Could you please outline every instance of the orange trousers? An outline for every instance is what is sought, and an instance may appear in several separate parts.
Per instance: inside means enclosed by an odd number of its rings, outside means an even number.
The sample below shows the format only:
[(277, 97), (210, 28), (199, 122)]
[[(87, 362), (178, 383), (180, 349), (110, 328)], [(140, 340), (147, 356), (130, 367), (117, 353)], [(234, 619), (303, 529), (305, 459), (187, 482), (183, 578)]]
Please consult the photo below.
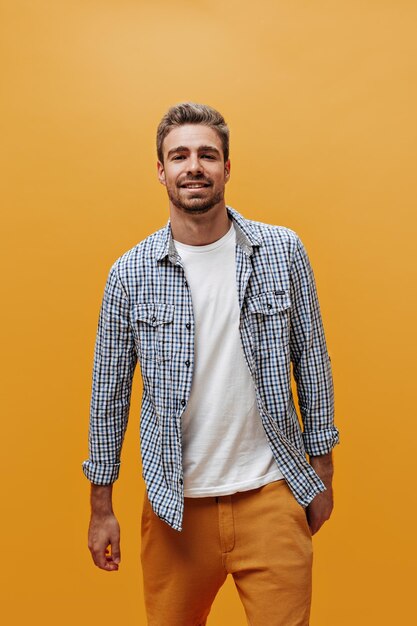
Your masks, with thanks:
[(204, 626), (213, 601), (228, 574), (232, 575), (246, 613), (248, 624), (252, 626), (308, 626), (311, 600), (312, 540), (304, 508), (296, 501), (285, 481), (278, 480), (259, 488), (226, 496), (195, 498), (185, 498), (183, 528), (181, 532), (172, 529), (154, 513), (145, 493), (142, 517), (142, 539), (141, 556), (144, 584), (145, 603), (149, 626)]

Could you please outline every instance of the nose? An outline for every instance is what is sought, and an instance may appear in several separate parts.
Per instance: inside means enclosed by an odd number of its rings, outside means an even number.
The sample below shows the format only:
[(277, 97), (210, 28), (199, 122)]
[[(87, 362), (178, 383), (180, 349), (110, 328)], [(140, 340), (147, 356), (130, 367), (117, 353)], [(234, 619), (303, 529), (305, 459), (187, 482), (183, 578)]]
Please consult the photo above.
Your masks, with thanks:
[(200, 161), (197, 154), (191, 154), (188, 160), (187, 167), (188, 165), (188, 173), (195, 175), (201, 173), (202, 173), (203, 169)]

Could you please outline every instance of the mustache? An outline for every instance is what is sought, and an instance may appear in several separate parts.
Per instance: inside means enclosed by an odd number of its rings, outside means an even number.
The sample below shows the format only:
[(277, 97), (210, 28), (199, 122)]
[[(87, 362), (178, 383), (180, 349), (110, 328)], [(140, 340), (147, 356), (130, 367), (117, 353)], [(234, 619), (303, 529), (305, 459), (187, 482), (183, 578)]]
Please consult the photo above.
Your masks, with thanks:
[(181, 181), (179, 181), (177, 186), (181, 187), (182, 186), (191, 183), (205, 183), (208, 185), (212, 185), (212, 181), (209, 179), (201, 175), (190, 178), (191, 177), (188, 177)]

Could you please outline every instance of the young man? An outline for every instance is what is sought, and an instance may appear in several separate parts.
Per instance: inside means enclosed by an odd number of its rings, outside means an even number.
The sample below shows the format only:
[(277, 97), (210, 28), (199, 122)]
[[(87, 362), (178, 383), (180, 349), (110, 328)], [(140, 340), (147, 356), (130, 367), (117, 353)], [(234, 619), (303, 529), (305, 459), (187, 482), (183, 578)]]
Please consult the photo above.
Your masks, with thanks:
[[(339, 440), (333, 421), (333, 383), (313, 274), (303, 244), (292, 230), (248, 220), (224, 203), (225, 186), (230, 176), (229, 133), (223, 117), (211, 107), (187, 102), (172, 107), (162, 119), (157, 132), (158, 176), (169, 196), (170, 218), (167, 225), (124, 254), (110, 269), (100, 315), (95, 354), (90, 424), (90, 457), (82, 467), (92, 484), (89, 547), (96, 565), (108, 571), (117, 570), (120, 563), (119, 526), (112, 509), (112, 484), (118, 477), (122, 444), (128, 418), (132, 379), (137, 359), (140, 363), (143, 381), (141, 416), (141, 451), (146, 492), (142, 517), (142, 562), (146, 608), (149, 626), (194, 626), (205, 624), (212, 602), (228, 573), (232, 574), (251, 626), (308, 626), (311, 596), (312, 537), (332, 512), (332, 449)], [(291, 361), (296, 382), (303, 427), (301, 432), (289, 382)]]

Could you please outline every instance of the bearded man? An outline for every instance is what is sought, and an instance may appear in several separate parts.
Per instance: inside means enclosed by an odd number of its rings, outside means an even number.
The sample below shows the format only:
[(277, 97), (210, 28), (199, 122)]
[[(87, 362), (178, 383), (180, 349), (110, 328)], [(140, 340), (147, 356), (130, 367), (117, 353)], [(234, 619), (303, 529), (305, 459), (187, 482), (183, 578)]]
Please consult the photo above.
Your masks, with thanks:
[[(312, 538), (332, 512), (332, 449), (339, 440), (333, 417), (333, 382), (313, 273), (304, 246), (295, 232), (288, 228), (248, 220), (225, 203), (224, 191), (230, 177), (229, 130), (221, 114), (209, 106), (185, 102), (170, 108), (161, 121), (157, 131), (158, 176), (168, 193), (170, 218), (167, 224), (120, 257), (110, 270), (103, 299), (96, 342), (90, 422), (90, 455), (82, 469), (91, 482), (91, 515), (88, 543), (96, 566), (111, 572), (120, 568), (120, 531), (112, 506), (112, 487), (119, 474), (121, 450), (128, 419), (132, 381), (137, 360), (140, 364), (144, 387), (141, 411), (141, 454), (146, 491), (143, 505), (141, 554), (146, 608), (149, 626), (204, 626), (213, 601), (228, 574), (232, 575), (251, 626), (308, 626), (311, 598)], [(297, 415), (291, 389), (291, 363), (296, 383), (302, 428)]]

